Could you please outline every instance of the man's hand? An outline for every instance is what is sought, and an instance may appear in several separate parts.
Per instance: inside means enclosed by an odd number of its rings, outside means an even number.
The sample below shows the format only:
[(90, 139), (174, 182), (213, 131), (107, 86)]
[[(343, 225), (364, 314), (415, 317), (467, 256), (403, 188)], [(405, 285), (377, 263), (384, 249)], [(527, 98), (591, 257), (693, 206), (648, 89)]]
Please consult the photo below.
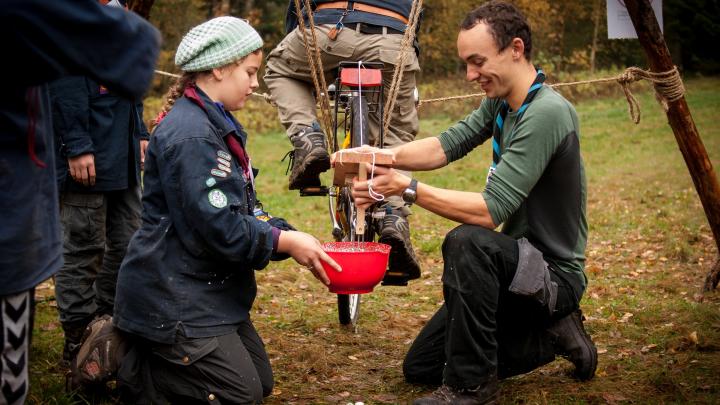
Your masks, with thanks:
[(92, 153), (88, 153), (68, 158), (69, 172), (73, 179), (87, 187), (95, 185), (96, 175), (94, 161), (94, 156)]
[(149, 142), (148, 140), (140, 140), (139, 142), (140, 156), (140, 166), (141, 170), (144, 170), (144, 163), (146, 154), (146, 150), (148, 146)]
[(289, 254), (295, 260), (312, 272), (315, 277), (326, 285), (331, 284), (322, 265), (322, 261), (326, 262), (336, 271), (342, 271), (341, 267), (323, 251), (320, 243), (317, 239), (310, 235), (299, 231), (281, 231), (276, 252)]
[(367, 208), (377, 201), (369, 195), (369, 183), (371, 183), (374, 196), (380, 194), (386, 198), (395, 195), (401, 195), (404, 190), (410, 185), (411, 178), (391, 168), (380, 166), (376, 166), (373, 173), (372, 168), (370, 164), (366, 164), (367, 168), (368, 178), (372, 172), (373, 174), (372, 180), (369, 177), (367, 181), (360, 181), (357, 176), (353, 178), (352, 191), (352, 195), (356, 206), (360, 208)]

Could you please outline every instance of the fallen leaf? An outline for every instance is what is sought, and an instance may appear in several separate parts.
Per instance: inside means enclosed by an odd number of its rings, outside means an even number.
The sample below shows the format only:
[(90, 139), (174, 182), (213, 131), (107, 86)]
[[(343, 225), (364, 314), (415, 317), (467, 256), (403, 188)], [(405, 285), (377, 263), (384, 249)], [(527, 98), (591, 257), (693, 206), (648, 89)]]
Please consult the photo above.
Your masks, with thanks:
[(641, 352), (644, 353), (645, 353), (649, 352), (657, 347), (657, 345), (655, 344), (649, 344), (651, 345), (647, 345), (641, 348)]
[(351, 355), (347, 357), (349, 358), (349, 359), (354, 361), (359, 359), (355, 356)]
[(694, 332), (690, 333), (689, 338), (695, 345), (699, 344), (699, 340), (697, 331), (692, 331)]
[(634, 314), (627, 312), (622, 317), (618, 322), (623, 323), (629, 322), (627, 321), (634, 316)]

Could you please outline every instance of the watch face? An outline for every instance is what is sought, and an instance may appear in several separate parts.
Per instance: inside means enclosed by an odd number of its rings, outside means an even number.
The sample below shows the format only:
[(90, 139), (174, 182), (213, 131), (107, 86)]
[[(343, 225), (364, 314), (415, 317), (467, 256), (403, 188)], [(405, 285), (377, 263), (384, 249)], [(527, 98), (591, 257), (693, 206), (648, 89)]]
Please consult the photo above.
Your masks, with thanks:
[(410, 203), (414, 203), (416, 199), (416, 195), (417, 195), (415, 191), (410, 189), (406, 189), (402, 194), (402, 197), (405, 202)]

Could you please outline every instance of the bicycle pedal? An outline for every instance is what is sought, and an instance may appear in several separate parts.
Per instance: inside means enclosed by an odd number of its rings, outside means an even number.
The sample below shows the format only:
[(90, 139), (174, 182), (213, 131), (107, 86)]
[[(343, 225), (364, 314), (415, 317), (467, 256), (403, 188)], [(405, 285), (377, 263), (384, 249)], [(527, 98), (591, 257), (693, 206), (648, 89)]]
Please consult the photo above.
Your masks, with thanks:
[(302, 197), (313, 196), (324, 196), (328, 195), (329, 189), (325, 186), (318, 186), (314, 187), (308, 187), (302, 188), (298, 191), (300, 191), (300, 196)]

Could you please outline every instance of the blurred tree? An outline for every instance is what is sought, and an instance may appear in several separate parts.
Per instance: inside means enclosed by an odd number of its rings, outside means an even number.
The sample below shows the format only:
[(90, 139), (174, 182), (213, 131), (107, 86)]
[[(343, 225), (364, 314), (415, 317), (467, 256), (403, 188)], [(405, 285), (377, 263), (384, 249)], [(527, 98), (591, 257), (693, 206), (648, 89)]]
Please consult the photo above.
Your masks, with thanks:
[(149, 19), (150, 13), (155, 0), (128, 0), (128, 8), (141, 16), (146, 19)]

